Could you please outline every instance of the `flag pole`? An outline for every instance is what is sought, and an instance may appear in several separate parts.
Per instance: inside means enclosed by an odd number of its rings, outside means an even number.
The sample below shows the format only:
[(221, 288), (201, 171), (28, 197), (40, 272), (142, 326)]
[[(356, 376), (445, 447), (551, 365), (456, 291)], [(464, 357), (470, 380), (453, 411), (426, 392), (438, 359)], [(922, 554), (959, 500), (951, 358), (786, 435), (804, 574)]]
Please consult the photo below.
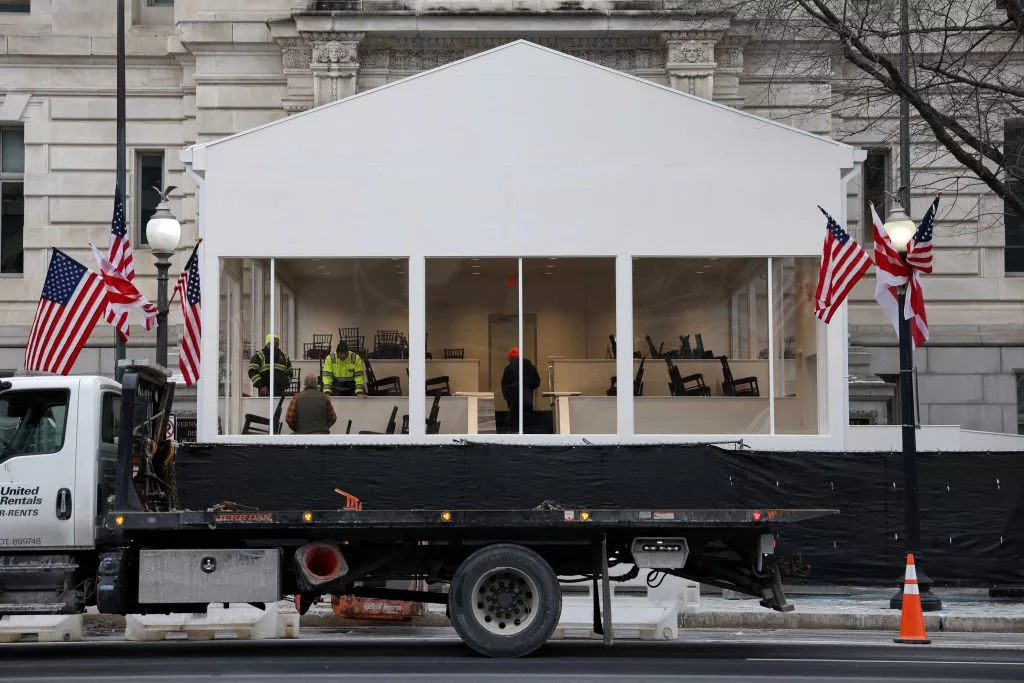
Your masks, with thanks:
[[(203, 239), (198, 237), (192, 253), (191, 251), (190, 256), (186, 261), (186, 266), (191, 259), (195, 254), (199, 246)], [(168, 309), (174, 300), (177, 294), (178, 287), (175, 287), (167, 303)]]
[[(117, 0), (116, 61), (116, 87), (117, 91), (116, 102), (116, 162), (117, 166), (116, 177), (117, 186), (121, 188), (123, 198), (127, 198), (126, 177), (126, 94), (125, 73), (126, 69), (125, 40), (125, 5), (124, 0)], [(120, 383), (123, 373), (120, 363), (126, 356), (125, 344), (121, 340), (120, 335), (116, 329), (114, 333), (115, 341), (115, 379)]]

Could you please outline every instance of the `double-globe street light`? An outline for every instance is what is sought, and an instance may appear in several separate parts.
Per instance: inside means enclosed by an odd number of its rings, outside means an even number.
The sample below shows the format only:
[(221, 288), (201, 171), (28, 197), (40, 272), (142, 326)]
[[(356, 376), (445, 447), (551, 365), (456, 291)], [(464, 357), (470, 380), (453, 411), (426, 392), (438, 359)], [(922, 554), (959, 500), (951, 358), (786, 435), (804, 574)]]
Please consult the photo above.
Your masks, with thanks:
[(170, 261), (179, 244), (181, 233), (181, 223), (171, 214), (167, 196), (176, 187), (172, 186), (163, 191), (155, 188), (160, 196), (160, 201), (146, 227), (146, 236), (156, 261), (158, 290), (157, 337), (156, 359), (159, 366), (166, 368), (168, 364), (168, 332), (167, 327), (168, 307), (168, 271), (171, 265)]
[[(902, 454), (904, 471), (906, 551), (914, 555), (922, 607), (923, 611), (936, 611), (942, 608), (941, 600), (930, 591), (931, 582), (924, 572), (919, 562), (921, 547), (914, 392), (913, 383), (913, 346), (911, 320), (906, 317), (904, 309), (909, 286), (909, 279), (907, 284), (897, 286), (899, 323), (900, 399), (900, 416), (902, 427)], [(893, 246), (899, 253), (905, 265), (909, 243), (918, 228), (902, 207), (891, 212), (884, 228)], [(905, 583), (901, 583), (900, 589), (890, 598), (890, 609), (901, 609)]]

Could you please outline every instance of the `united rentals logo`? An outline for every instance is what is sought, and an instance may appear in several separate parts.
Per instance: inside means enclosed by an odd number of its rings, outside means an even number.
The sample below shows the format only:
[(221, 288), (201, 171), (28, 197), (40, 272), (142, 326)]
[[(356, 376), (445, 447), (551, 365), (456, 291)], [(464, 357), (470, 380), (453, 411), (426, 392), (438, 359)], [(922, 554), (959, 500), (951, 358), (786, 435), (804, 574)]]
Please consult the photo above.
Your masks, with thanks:
[(40, 486), (32, 487), (28, 487), (8, 485), (2, 485), (0, 488), (0, 505), (21, 506), (38, 506), (43, 504), (43, 500), (39, 496)]

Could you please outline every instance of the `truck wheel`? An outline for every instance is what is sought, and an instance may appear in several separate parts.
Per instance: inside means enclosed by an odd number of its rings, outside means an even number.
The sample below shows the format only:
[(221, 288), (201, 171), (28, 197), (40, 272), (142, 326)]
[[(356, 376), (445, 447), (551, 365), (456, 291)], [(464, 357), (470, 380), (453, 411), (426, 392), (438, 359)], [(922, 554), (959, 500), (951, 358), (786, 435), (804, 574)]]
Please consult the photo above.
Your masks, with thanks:
[(559, 621), (562, 603), (560, 586), (550, 565), (534, 551), (515, 544), (494, 544), (477, 551), (463, 562), (454, 574), (449, 593), (449, 606), (452, 624), (462, 640), (477, 652), (490, 657), (519, 657), (529, 654), (547, 642)]

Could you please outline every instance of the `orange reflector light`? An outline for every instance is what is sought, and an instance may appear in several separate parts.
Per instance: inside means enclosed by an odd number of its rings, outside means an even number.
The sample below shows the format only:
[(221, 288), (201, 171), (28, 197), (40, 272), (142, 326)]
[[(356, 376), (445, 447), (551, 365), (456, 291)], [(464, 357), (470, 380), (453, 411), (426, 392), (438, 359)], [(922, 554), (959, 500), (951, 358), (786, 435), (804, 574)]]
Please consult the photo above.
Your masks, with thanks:
[(447, 511), (445, 511), (441, 513), (441, 519), (446, 522), (447, 522), (451, 521), (452, 517), (451, 513)]
[(311, 522), (313, 518), (313, 517), (312, 513), (307, 511), (308, 512), (304, 512), (302, 517), (305, 522)]
[(587, 521), (591, 518), (589, 512), (584, 511), (580, 513), (580, 519), (583, 521)]
[(114, 520), (116, 525), (120, 526), (124, 524), (125, 518), (121, 515), (117, 515)]

